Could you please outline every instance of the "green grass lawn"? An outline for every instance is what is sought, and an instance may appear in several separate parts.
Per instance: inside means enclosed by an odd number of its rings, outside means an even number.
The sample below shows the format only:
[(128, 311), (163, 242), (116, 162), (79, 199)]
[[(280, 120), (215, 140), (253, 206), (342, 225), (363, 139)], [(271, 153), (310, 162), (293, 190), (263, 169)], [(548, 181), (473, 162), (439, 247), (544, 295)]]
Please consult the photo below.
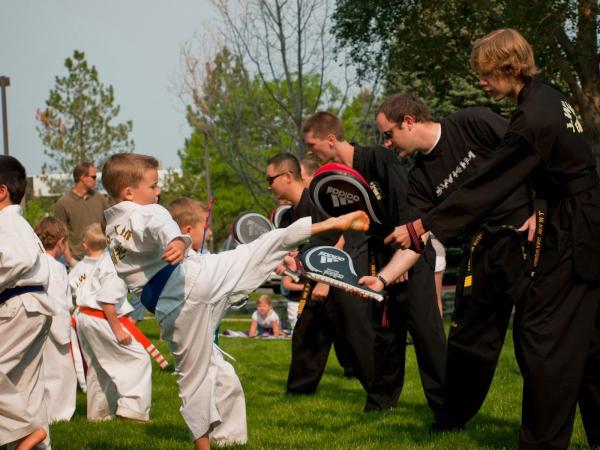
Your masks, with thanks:
[[(508, 337), (491, 391), (481, 411), (464, 432), (429, 436), (428, 430), (432, 417), (425, 401), (417, 371), (414, 350), (409, 347), (405, 385), (398, 408), (392, 411), (364, 414), (362, 410), (364, 398), (362, 388), (356, 380), (345, 380), (334, 356), (331, 357), (317, 394), (309, 397), (288, 397), (284, 395), (291, 345), (290, 340), (270, 340), (221, 338), (221, 347), (237, 359), (234, 365), (244, 387), (247, 403), (249, 444), (239, 448), (258, 449), (424, 449), (515, 448), (520, 417), (521, 380), (513, 355), (512, 340)], [(145, 320), (140, 326), (168, 358), (171, 365), (167, 371), (162, 371), (153, 363), (153, 399), (150, 424), (140, 424), (121, 421), (88, 423), (85, 418), (85, 396), (79, 393), (76, 413), (71, 421), (52, 425), (51, 432), (54, 449), (112, 449), (193, 449), (185, 424), (180, 416), (176, 380), (172, 372), (172, 359), (163, 342), (158, 342), (158, 328), (153, 320)], [(572, 441), (572, 448), (585, 448), (585, 437), (578, 417)], [(222, 328), (243, 329), (249, 325), (242, 322), (225, 321)]]

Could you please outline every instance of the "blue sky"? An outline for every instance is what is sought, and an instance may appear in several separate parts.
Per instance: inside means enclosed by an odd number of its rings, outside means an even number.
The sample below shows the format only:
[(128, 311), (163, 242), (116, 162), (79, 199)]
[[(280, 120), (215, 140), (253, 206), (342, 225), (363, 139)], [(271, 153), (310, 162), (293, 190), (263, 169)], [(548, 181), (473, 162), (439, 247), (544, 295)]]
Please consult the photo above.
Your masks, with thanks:
[(65, 75), (64, 61), (76, 49), (84, 51), (88, 62), (96, 66), (102, 83), (113, 85), (117, 104), (121, 106), (120, 121), (132, 120), (136, 151), (156, 156), (166, 167), (180, 167), (177, 152), (191, 132), (186, 122), (183, 105), (171, 87), (173, 78), (179, 73), (181, 45), (202, 34), (219, 18), (208, 0), (178, 0), (170, 2), (154, 0), (44, 0), (3, 0), (0, 4), (0, 75), (9, 76), (12, 84), (7, 90), (10, 153), (22, 162), (30, 175), (38, 174), (46, 160), (41, 142), (36, 132), (35, 110), (44, 105), (56, 75)]

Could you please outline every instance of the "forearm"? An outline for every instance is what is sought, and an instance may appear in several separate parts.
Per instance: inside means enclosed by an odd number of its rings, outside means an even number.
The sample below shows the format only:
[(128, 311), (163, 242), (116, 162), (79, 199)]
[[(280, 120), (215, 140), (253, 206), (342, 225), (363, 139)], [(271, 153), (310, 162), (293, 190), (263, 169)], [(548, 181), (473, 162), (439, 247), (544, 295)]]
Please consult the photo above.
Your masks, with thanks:
[(393, 282), (415, 265), (421, 255), (411, 250), (397, 250), (389, 261), (378, 273), (389, 283)]
[(256, 334), (257, 326), (257, 322), (254, 320), (252, 320), (249, 332), (249, 336), (252, 337), (254, 337)]
[(99, 306), (100, 305), (110, 326), (113, 333), (117, 336), (119, 332), (123, 331), (123, 327), (119, 321), (116, 311), (115, 305), (113, 304), (99, 302)]

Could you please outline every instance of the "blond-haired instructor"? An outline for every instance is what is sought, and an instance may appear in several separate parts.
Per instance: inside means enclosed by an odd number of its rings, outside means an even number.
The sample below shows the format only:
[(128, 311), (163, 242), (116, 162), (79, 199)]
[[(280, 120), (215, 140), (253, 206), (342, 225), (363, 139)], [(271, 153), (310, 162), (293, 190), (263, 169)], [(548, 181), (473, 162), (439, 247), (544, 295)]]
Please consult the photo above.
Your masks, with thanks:
[[(530, 182), (535, 193), (535, 213), (531, 220), (538, 222), (530, 234), (533, 246), (531, 279), (525, 292), (517, 302), (514, 328), (515, 350), (524, 381), (520, 447), (526, 449), (550, 448), (555, 449), (568, 448), (577, 404), (580, 410), (589, 445), (593, 447), (600, 446), (600, 211), (600, 191), (595, 159), (574, 109), (562, 93), (544, 84), (535, 76), (537, 72), (531, 47), (519, 33), (510, 29), (500, 29), (475, 42), (471, 57), (471, 66), (479, 74), (481, 87), (496, 100), (511, 98), (518, 105), (494, 158), (443, 203), (411, 224), (415, 231), (413, 238), (431, 230), (440, 241), (446, 241), (488, 213), (525, 181)], [(388, 237), (387, 242), (410, 246), (409, 228), (403, 225)]]

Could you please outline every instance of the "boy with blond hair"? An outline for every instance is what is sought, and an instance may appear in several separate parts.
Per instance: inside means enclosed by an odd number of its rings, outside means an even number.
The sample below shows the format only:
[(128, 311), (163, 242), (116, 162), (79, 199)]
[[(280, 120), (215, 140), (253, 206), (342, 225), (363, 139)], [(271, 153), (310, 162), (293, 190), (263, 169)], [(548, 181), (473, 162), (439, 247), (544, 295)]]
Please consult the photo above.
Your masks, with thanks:
[(150, 156), (135, 154), (115, 154), (108, 159), (103, 169), (103, 184), (116, 204), (105, 212), (110, 253), (118, 273), (132, 291), (139, 293), (145, 306), (155, 314), (163, 336), (168, 342), (176, 363), (183, 417), (190, 430), (197, 449), (210, 449), (210, 438), (218, 445), (247, 442), (245, 408), (216, 397), (216, 373), (211, 368), (213, 333), (223, 306), (238, 301), (261, 284), (288, 252), (313, 235), (328, 231), (350, 229), (365, 230), (368, 226), (368, 219), (365, 214), (357, 213), (313, 224), (309, 218), (299, 220), (286, 229), (273, 230), (253, 242), (216, 255), (193, 255), (186, 258), (192, 239), (183, 233), (166, 209), (156, 204), (160, 190), (158, 186), (158, 161)]
[(92, 224), (84, 231), (84, 248), (87, 255), (74, 269), (74, 280), (77, 285), (75, 291), (76, 301), (79, 308), (76, 315), (78, 331), (88, 368), (87, 377), (87, 419), (95, 421), (112, 419), (115, 415), (119, 417), (143, 422), (148, 421), (151, 399), (151, 369), (149, 356), (141, 344), (132, 337), (121, 323), (132, 310), (127, 300), (127, 289), (122, 280), (118, 277), (108, 254), (104, 249), (106, 241), (99, 224)]
[(0, 334), (0, 420), (0, 446), (9, 445), (20, 450), (49, 447), (48, 430), (42, 371), (42, 352), (55, 310), (46, 292), (49, 276), (48, 262), (43, 246), (31, 227), (21, 215), (20, 203), (25, 193), (26, 183), (26, 171), (17, 159), (3, 155), (0, 159)]
[(43, 370), (45, 385), (45, 397), (49, 423), (65, 420), (70, 420), (75, 410), (77, 381), (74, 363), (70, 348), (71, 338), (71, 319), (70, 315), (73, 305), (67, 274), (66, 267), (56, 259), (61, 257), (65, 251), (68, 231), (63, 223), (54, 217), (48, 217), (41, 220), (35, 227), (35, 231), (45, 248), (48, 261), (50, 275), (47, 291), (56, 313), (53, 319), (49, 334), (43, 352)]
[(590, 448), (600, 446), (600, 312), (598, 305), (600, 294), (600, 190), (594, 155), (575, 111), (563, 94), (538, 80), (533, 50), (521, 33), (511, 29), (499, 29), (475, 42), (471, 56), (471, 67), (478, 73), (480, 86), (495, 100), (510, 99), (516, 103), (516, 110), (493, 158), (475, 175), (438, 206), (411, 223), (397, 228), (387, 241), (409, 248), (419, 236), (431, 230), (441, 242), (446, 242), (487, 214), (525, 182), (533, 186), (535, 211), (530, 220), (529, 240), (534, 242), (529, 282), (517, 300), (514, 327), (515, 350), (524, 381), (520, 448), (568, 448), (576, 410), (578, 404)]
[(190, 236), (192, 241), (191, 248), (196, 252), (205, 253), (206, 249), (206, 242), (212, 238), (212, 230), (209, 225), (209, 214), (206, 204), (198, 200), (186, 197), (180, 197), (175, 200), (169, 205), (168, 210), (174, 220), (180, 228), (181, 232)]

